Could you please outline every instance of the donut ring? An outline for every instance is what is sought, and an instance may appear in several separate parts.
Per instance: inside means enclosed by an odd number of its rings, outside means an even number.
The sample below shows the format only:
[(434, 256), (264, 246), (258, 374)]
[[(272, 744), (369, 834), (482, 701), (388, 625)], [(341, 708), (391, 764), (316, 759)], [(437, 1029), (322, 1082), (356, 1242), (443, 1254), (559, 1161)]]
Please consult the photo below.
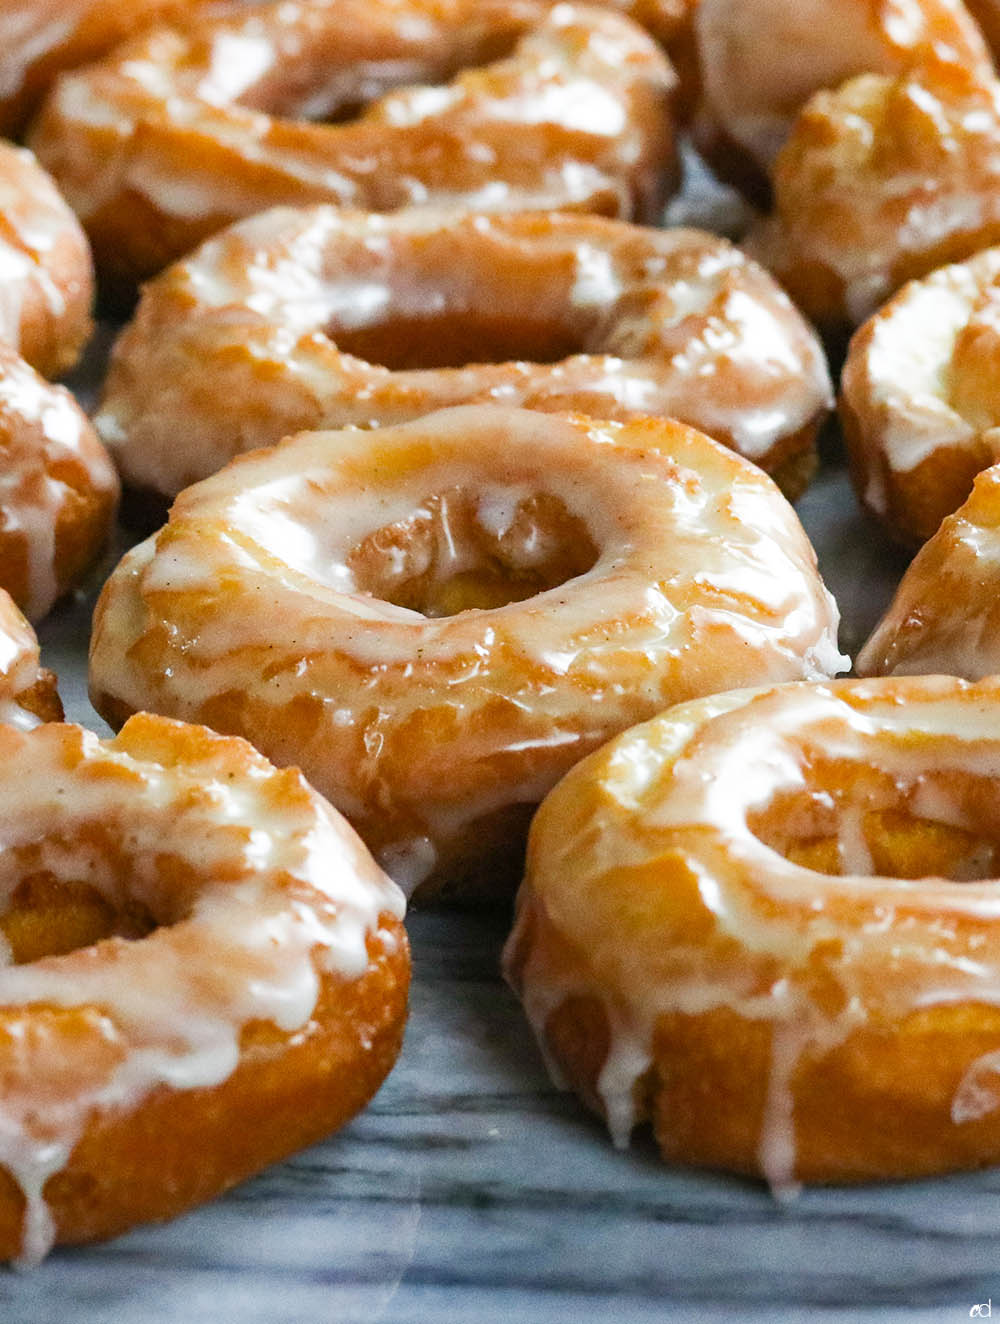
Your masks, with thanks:
[(393, 877), (425, 897), (442, 888), (501, 890), (521, 864), (525, 821), (541, 797), (571, 765), (605, 739), (678, 698), (765, 678), (821, 677), (843, 666), (835, 645), (836, 613), (794, 512), (759, 469), (672, 420), (644, 419), (625, 424), (469, 405), (391, 429), (307, 434), (238, 460), (178, 497), (165, 530), (128, 554), (106, 585), (96, 611), (91, 653), (91, 694), (97, 709), (114, 724), (144, 706), (245, 735), (279, 764), (293, 762), (348, 815)]
[(1000, 391), (995, 384), (996, 359), (1000, 345), (1000, 248), (992, 248), (964, 262), (947, 266), (907, 285), (854, 335), (846, 361), (842, 384), (841, 413), (858, 497), (898, 541), (912, 545), (925, 541), (968, 496), (976, 474), (1000, 456)]
[(949, 56), (985, 80), (993, 78), (994, 66), (981, 32), (960, 0), (835, 0), (740, 0), (700, 0), (695, 15), (696, 42), (702, 77), (703, 99), (699, 114), (701, 139), (716, 144), (709, 154), (727, 176), (738, 178), (750, 168), (766, 179), (802, 108), (813, 95), (863, 73), (899, 75), (930, 51)]
[(938, 61), (892, 78), (868, 74), (851, 80), (835, 91), (818, 93), (806, 106), (774, 166), (775, 212), (748, 238), (747, 249), (774, 273), (809, 318), (832, 327), (862, 323), (904, 283), (1000, 241), (1000, 85), (954, 63)]
[(39, 645), (33, 631), (8, 594), (0, 588), (0, 722), (26, 729), (44, 721), (54, 722), (62, 720), (63, 712), (56, 688), (55, 676), (39, 666)]
[(394, 425), (448, 405), (479, 400), (546, 410), (580, 409), (599, 417), (666, 415), (700, 428), (772, 472), (791, 496), (802, 490), (815, 461), (814, 436), (831, 398), (827, 369), (818, 339), (769, 276), (725, 241), (693, 230), (653, 231), (590, 216), (367, 215), (320, 208), (270, 211), (225, 231), (146, 287), (135, 319), (116, 346), (96, 426), (128, 482), (169, 495), (215, 471), (235, 455), (303, 429)]
[(504, 965), (553, 1064), (626, 1144), (634, 1124), (650, 1118), (664, 1158), (765, 1176), (779, 1193), (802, 1181), (838, 1181), (911, 1176), (979, 1166), (1000, 1160), (1000, 938), (996, 920), (1000, 834), (994, 773), (1000, 753), (1000, 682), (934, 677), (792, 686), (717, 696), (677, 708), (618, 739), (574, 769), (541, 807), (532, 830), (528, 868)]
[[(228, 223), (276, 204), (324, 201), (378, 212), (425, 204), (493, 211), (577, 209), (656, 219), (670, 183), (674, 150), (668, 104), (674, 81), (669, 65), (650, 37), (616, 12), (559, 5), (539, 18), (538, 7), (462, 0), (407, 0), (411, 18), (446, 16), (402, 65), (411, 78), (437, 79), (515, 42), (508, 58), (462, 74), (444, 87), (414, 86), (374, 100), (353, 123), (317, 124), (272, 117), (331, 114), (382, 91), (400, 77), (398, 61), (381, 68), (352, 60), (345, 6), (270, 0), (244, 15), (207, 19), (183, 31), (158, 27), (87, 70), (62, 78), (35, 126), (31, 141), (89, 230), (100, 272), (123, 286), (152, 274)], [(387, 17), (370, 0), (352, 0), (361, 36), (373, 26), (381, 43)], [(398, 24), (398, 4), (389, 4), (389, 19)], [(244, 48), (248, 56), (237, 64), (232, 52)]]
[(993, 51), (1000, 52), (1000, 0), (965, 0), (966, 7), (980, 27)]
[[(52, 1245), (111, 1236), (141, 1221), (172, 1216), (337, 1128), (369, 1100), (396, 1057), (404, 1025), (409, 965), (401, 894), (378, 870), (354, 834), (293, 768), (279, 773), (245, 743), (144, 713), (106, 743), (78, 727), (50, 724), (25, 733), (0, 727), (4, 833), (3, 936), (15, 963), (0, 965), (0, 1256), (36, 1263)], [(65, 916), (70, 930), (103, 914), (98, 935), (67, 951)]]
[(82, 411), (65, 390), (48, 385), (28, 364), (53, 375), (73, 365), (89, 332), (93, 280), (86, 238), (52, 183), (28, 153), (0, 143), (0, 343), (0, 584), (32, 618), (40, 618), (91, 564), (108, 537), (120, 489), (115, 469)]
[(937, 532), (925, 543), (904, 574), (890, 606), (855, 661), (859, 675), (949, 674), (975, 680), (1000, 672), (1000, 472), (998, 465), (983, 470), (976, 478), (972, 493), (959, 510), (945, 518)]
[(134, 31), (155, 20), (182, 13), (202, 0), (129, 0), (128, 4), (115, 4), (107, 0), (5, 0), (0, 16), (0, 47), (4, 54), (0, 83), (0, 133), (10, 138), (20, 132), (57, 73), (100, 57)]

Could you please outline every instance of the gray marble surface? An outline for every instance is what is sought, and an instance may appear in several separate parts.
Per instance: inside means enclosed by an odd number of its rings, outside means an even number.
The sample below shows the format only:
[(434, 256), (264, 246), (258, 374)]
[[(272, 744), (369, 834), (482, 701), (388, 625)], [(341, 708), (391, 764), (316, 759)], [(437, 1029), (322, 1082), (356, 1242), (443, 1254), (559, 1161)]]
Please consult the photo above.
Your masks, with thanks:
[[(629, 1324), (651, 1321), (959, 1321), (992, 1298), (1000, 1318), (1000, 1170), (933, 1182), (809, 1191), (793, 1204), (779, 1204), (757, 1183), (663, 1167), (645, 1140), (621, 1155), (575, 1101), (551, 1087), (516, 1002), (498, 978), (498, 954), (509, 922), (507, 914), (425, 913), (410, 916), (415, 986), (402, 1059), (369, 1109), (338, 1135), (172, 1224), (143, 1228), (104, 1246), (56, 1253), (30, 1274), (0, 1270), (0, 1324), (370, 1324), (429, 1324), (446, 1319), (465, 1324), (578, 1324), (581, 1319)], [(856, 510), (841, 466), (829, 462), (799, 507), (844, 614), (843, 645), (854, 653), (889, 595), (903, 563)], [(55, 612), (41, 629), (46, 664), (59, 671), (70, 717), (103, 729), (86, 700), (84, 660), (91, 602), (84, 594)], [(92, 381), (102, 353), (100, 341), (87, 374)]]

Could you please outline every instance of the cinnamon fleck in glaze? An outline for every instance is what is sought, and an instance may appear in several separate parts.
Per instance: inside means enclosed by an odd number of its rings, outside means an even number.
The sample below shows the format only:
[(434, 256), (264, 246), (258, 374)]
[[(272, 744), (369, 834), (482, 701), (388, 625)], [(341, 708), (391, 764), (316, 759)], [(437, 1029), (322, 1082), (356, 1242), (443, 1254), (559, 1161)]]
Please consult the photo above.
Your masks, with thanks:
[[(627, 18), (606, 10), (547, 6), (469, 5), (468, 0), (405, 6), (413, 21), (401, 26), (398, 4), (291, 4), (277, 0), (246, 12), (204, 20), (181, 31), (158, 27), (100, 63), (60, 81), (30, 139), (88, 228), (100, 270), (125, 283), (150, 275), (229, 222), (276, 204), (324, 201), (376, 211), (437, 204), (492, 211), (577, 209), (654, 219), (669, 185), (673, 148), (668, 102), (675, 79), (653, 40)], [(305, 123), (346, 111), (359, 103), (367, 107), (351, 123)], [(406, 80), (416, 84), (452, 79), (442, 85), (386, 90)]]
[[(69, 725), (48, 724), (26, 733), (0, 726), (0, 1078), (0, 1257), (34, 1264), (54, 1243), (113, 1235), (136, 1222), (173, 1215), (335, 1128), (369, 1100), (397, 1054), (404, 1021), (408, 971), (402, 895), (377, 868), (350, 828), (292, 769), (280, 773), (243, 742), (143, 714), (109, 742)], [(59, 905), (104, 917), (103, 932), (76, 949), (53, 951), (53, 926), (38, 923)]]
[(504, 966), (554, 1064), (607, 1120), (615, 1139), (624, 1145), (636, 1123), (650, 1118), (665, 1158), (763, 1175), (780, 1194), (798, 1183), (909, 1176), (994, 1163), (1000, 1156), (1000, 1095), (994, 1070), (1000, 1045), (1000, 800), (1000, 684), (937, 677), (799, 685), (720, 695), (672, 710), (617, 739), (573, 770), (541, 807), (532, 830), (528, 869)]
[(813, 460), (813, 436), (831, 395), (826, 366), (817, 338), (768, 275), (722, 239), (690, 230), (656, 231), (587, 216), (372, 216), (321, 207), (267, 212), (223, 232), (145, 287), (137, 315), (116, 346), (96, 426), (129, 482), (170, 495), (215, 471), (234, 455), (306, 428), (393, 425), (449, 404), (480, 400), (547, 410), (578, 408), (601, 417), (666, 415), (698, 427), (759, 464), (796, 492)]
[(648, 418), (625, 424), (470, 405), (392, 429), (307, 434), (238, 460), (178, 497), (166, 528), (125, 557), (97, 604), (91, 654), (91, 694), (98, 709), (113, 722), (144, 706), (245, 735), (279, 763), (295, 762), (352, 820), (397, 880), (429, 892), (471, 876), (499, 887), (502, 872), (518, 865), (526, 816), (565, 770), (609, 736), (680, 698), (734, 685), (832, 674), (845, 664), (835, 645), (836, 610), (817, 575), (814, 557), (791, 508), (759, 469), (681, 424)]
[(837, 325), (862, 322), (907, 280), (922, 276), (946, 262), (962, 259), (1000, 239), (1000, 189), (996, 183), (1000, 158), (1000, 84), (952, 62), (930, 61), (896, 78), (867, 74), (851, 80), (835, 91), (818, 93), (807, 105), (774, 166), (775, 213), (752, 238), (748, 249), (776, 274), (798, 305), (814, 320)]
[(0, 722), (26, 729), (45, 721), (59, 721), (62, 716), (62, 707), (56, 691), (54, 677), (39, 666), (39, 646), (33, 631), (8, 594), (0, 587)]

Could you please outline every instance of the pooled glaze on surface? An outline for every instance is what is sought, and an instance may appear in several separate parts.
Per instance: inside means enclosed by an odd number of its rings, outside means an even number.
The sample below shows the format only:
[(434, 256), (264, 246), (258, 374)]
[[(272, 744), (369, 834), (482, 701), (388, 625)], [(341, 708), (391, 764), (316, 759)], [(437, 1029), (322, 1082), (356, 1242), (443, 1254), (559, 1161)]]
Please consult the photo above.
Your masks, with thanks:
[(55, 689), (54, 678), (39, 666), (39, 646), (33, 630), (7, 593), (0, 587), (0, 723), (28, 729), (45, 720), (59, 720), (63, 713)]
[[(375, 211), (434, 204), (492, 211), (576, 209), (655, 219), (669, 183), (673, 151), (669, 109), (674, 74), (651, 38), (628, 19), (608, 10), (530, 5), (434, 1), (402, 26), (398, 4), (292, 4), (277, 0), (247, 13), (193, 25), (184, 32), (159, 27), (88, 70), (62, 78), (35, 127), (31, 140), (87, 226), (101, 271), (124, 282), (149, 276), (227, 223), (274, 205), (323, 201)], [(305, 123), (360, 105), (366, 108), (350, 123)], [(406, 80), (416, 85), (386, 92)]]
[[(828, 675), (845, 665), (835, 643), (837, 615), (795, 514), (761, 471), (692, 430), (659, 419), (620, 424), (470, 405), (392, 429), (308, 434), (242, 459), (180, 495), (165, 529), (127, 556), (107, 584), (95, 615), (90, 689), (97, 708), (112, 720), (145, 706), (245, 734), (279, 763), (294, 762), (347, 814), (385, 861), (404, 861), (412, 886), (436, 872), (436, 886), (463, 853), (478, 861), (492, 844), (483, 824), (536, 803), (567, 768), (609, 736), (679, 698), (733, 685)], [(501, 590), (493, 608), (463, 595), (470, 582), (479, 594)]]
[(977, 475), (972, 493), (959, 510), (945, 518), (937, 532), (924, 544), (902, 578), (890, 606), (858, 656), (856, 666), (860, 675), (950, 674), (974, 680), (1000, 672), (1000, 468), (993, 466)]
[[(589, 216), (366, 216), (320, 207), (266, 212), (220, 234), (145, 288), (135, 320), (119, 339), (95, 425), (129, 482), (170, 495), (219, 468), (234, 455), (306, 428), (393, 425), (446, 405), (479, 400), (549, 410), (580, 408), (596, 416), (663, 415), (696, 426), (772, 472), (804, 465), (831, 394), (825, 361), (816, 337), (768, 275), (721, 238), (689, 230), (654, 231)], [(374, 357), (381, 351), (394, 358), (392, 370)]]
[(614, 741), (571, 772), (539, 810), (532, 832), (528, 871), (504, 962), (539, 1037), (565, 1069), (581, 1065), (567, 1038), (554, 1039), (564, 1006), (597, 1006), (607, 1045), (589, 1080), (575, 1079), (624, 1145), (636, 1123), (651, 1117), (664, 1156), (763, 1174), (778, 1193), (793, 1191), (797, 1181), (903, 1176), (995, 1162), (1000, 1151), (1000, 1094), (986, 1086), (1000, 1039), (1000, 811), (995, 787), (1000, 758), (1000, 685), (938, 678), (803, 685), (719, 695), (674, 709)]
[(701, 0), (696, 12), (695, 24), (704, 95), (703, 113), (727, 141), (730, 150), (749, 154), (756, 166), (768, 173), (801, 110), (812, 95), (862, 73), (895, 75), (903, 72), (928, 51), (953, 59), (989, 79), (994, 67), (980, 32), (960, 0), (808, 0)]
[(968, 495), (975, 475), (1000, 454), (1000, 389), (996, 377), (1000, 363), (1000, 249), (992, 248), (907, 285), (857, 332), (851, 344), (843, 375), (842, 412), (856, 486), (862, 502), (904, 543), (918, 543), (930, 537)]
[(348, 826), (291, 770), (279, 773), (245, 744), (144, 714), (106, 743), (78, 727), (50, 724), (27, 733), (0, 727), (0, 793), (4, 806), (0, 851), (0, 912), (8, 909), (22, 880), (41, 873), (72, 883), (84, 879), (114, 910), (136, 904), (159, 926), (140, 938), (111, 937), (85, 948), (16, 965), (0, 943), (0, 1064), (5, 1086), (0, 1105), (0, 1166), (14, 1177), (26, 1200), (20, 1256), (37, 1263), (64, 1229), (59, 1205), (50, 1212), (44, 1191), (48, 1180), (64, 1168), (87, 1130), (140, 1108), (149, 1096), (225, 1085), (257, 1050), (243, 1045), (248, 1027), (265, 1022), (290, 1045), (309, 1029), (324, 988), (362, 980), (381, 954), (401, 953), (403, 897), (376, 866)]
[(963, 259), (1000, 239), (1000, 84), (952, 62), (931, 60), (896, 78), (866, 74), (811, 99), (776, 162), (774, 180), (775, 212), (751, 237), (747, 248), (772, 271), (807, 315), (825, 324), (859, 324), (907, 280), (923, 276), (945, 262)]

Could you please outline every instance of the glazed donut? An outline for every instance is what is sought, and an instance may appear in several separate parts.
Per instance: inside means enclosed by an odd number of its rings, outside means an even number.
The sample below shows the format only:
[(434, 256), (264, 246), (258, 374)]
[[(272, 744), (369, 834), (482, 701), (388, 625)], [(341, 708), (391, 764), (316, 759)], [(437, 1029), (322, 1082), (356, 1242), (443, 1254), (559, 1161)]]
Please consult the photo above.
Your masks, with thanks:
[(936, 533), (924, 544), (902, 578), (891, 604), (859, 655), (855, 664), (859, 675), (951, 674), (973, 680), (1000, 672), (1000, 469), (993, 465), (975, 478), (972, 494), (957, 512), (945, 518)]
[(119, 487), (114, 467), (85, 416), (66, 391), (46, 384), (30, 365), (53, 375), (73, 365), (89, 332), (93, 281), (86, 238), (52, 183), (28, 152), (0, 143), (0, 491), (0, 584), (32, 618), (41, 617), (90, 565), (107, 538), (114, 517)]
[(541, 807), (532, 830), (527, 873), (504, 965), (555, 1068), (607, 1122), (623, 1146), (637, 1123), (650, 1120), (665, 1159), (762, 1175), (782, 1194), (801, 1181), (847, 1181), (912, 1176), (1000, 1161), (1000, 951), (996, 876), (1000, 850), (995, 771), (1000, 754), (1000, 684), (937, 677), (795, 685), (717, 696), (674, 709), (614, 741), (574, 769)]
[(10, 956), (0, 974), (0, 1256), (36, 1263), (51, 1246), (113, 1235), (139, 1222), (173, 1216), (340, 1126), (371, 1098), (396, 1057), (404, 1026), (409, 965), (401, 894), (377, 868), (347, 824), (291, 769), (279, 773), (245, 743), (144, 713), (107, 743), (75, 726), (51, 724), (26, 732), (0, 726), (0, 793), (4, 806), (2, 941)]
[(0, 75), (0, 134), (10, 137), (19, 132), (57, 74), (103, 55), (127, 36), (156, 19), (177, 15), (197, 4), (200, 0), (128, 0), (127, 5), (107, 0), (5, 0), (0, 15), (0, 48), (4, 52)]
[(215, 471), (234, 455), (305, 429), (397, 424), (450, 404), (478, 400), (548, 410), (580, 409), (596, 416), (665, 415), (698, 427), (773, 473), (792, 497), (802, 490), (815, 461), (814, 435), (831, 399), (826, 364), (816, 337), (769, 276), (725, 241), (693, 230), (653, 231), (597, 217), (566, 215), (353, 214), (323, 207), (266, 212), (224, 232), (146, 286), (135, 320), (118, 342), (95, 425), (129, 483), (169, 495)]
[(8, 594), (0, 588), (0, 723), (16, 726), (26, 729), (45, 721), (60, 721), (63, 715), (54, 676), (39, 666), (39, 645), (33, 631)]
[(933, 535), (943, 519), (966, 500), (976, 474), (1000, 456), (1000, 392), (995, 377), (1000, 338), (1000, 248), (993, 248), (907, 285), (853, 336), (842, 378), (841, 411), (855, 485), (862, 503), (904, 544), (918, 544)]
[(965, 0), (966, 7), (975, 19), (983, 32), (994, 53), (1000, 52), (1000, 0)]
[(128, 554), (105, 586), (95, 616), (90, 672), (93, 703), (113, 725), (144, 706), (245, 735), (278, 764), (295, 763), (353, 822), (391, 875), (424, 898), (439, 890), (503, 890), (521, 865), (526, 819), (565, 769), (610, 736), (678, 699), (737, 684), (828, 675), (845, 664), (835, 646), (836, 613), (794, 512), (759, 469), (678, 422), (650, 419), (622, 423), (467, 405), (394, 428), (307, 434), (238, 460), (179, 496), (164, 530)]
[(766, 179), (801, 110), (814, 94), (865, 72), (897, 76), (929, 51), (954, 59), (988, 81), (993, 75), (993, 63), (981, 32), (959, 0), (800, 0), (700, 0), (695, 16), (696, 41), (702, 76), (703, 102), (699, 112), (701, 142), (717, 143), (708, 153), (725, 174), (739, 178), (743, 171), (754, 168)]
[(946, 262), (962, 259), (1000, 239), (1000, 85), (956, 64), (941, 62), (892, 78), (868, 74), (851, 80), (835, 91), (819, 93), (807, 105), (776, 162), (774, 178), (775, 212), (748, 239), (747, 249), (773, 271), (801, 309), (815, 321), (831, 326), (861, 323), (907, 280), (921, 277)]
[(89, 568), (106, 542), (114, 518), (119, 486), (115, 468), (87, 419), (67, 390), (47, 384), (12, 350), (0, 343), (0, 584), (33, 620), (44, 616), (56, 600)]
[(93, 292), (93, 278), (88, 243), (76, 219), (50, 179), (28, 151), (0, 142), (0, 341), (14, 347), (39, 372), (52, 378), (72, 367), (91, 331), (90, 310)]
[[(607, 10), (529, 5), (463, 0), (406, 0), (407, 24), (399, 25), (399, 0), (288, 4), (272, 0), (247, 14), (204, 20), (182, 31), (162, 27), (124, 46), (103, 62), (59, 81), (30, 139), (86, 224), (101, 273), (121, 286), (152, 274), (227, 223), (277, 204), (324, 201), (380, 212), (423, 204), (491, 211), (578, 209), (655, 219), (671, 182), (673, 143), (668, 104), (675, 76), (652, 39), (625, 17)], [(460, 74), (444, 87), (406, 87), (371, 102), (352, 123), (313, 124), (292, 117), (328, 117), (377, 96), (401, 77), (438, 80), (484, 58), (495, 62)], [(356, 49), (378, 38), (377, 51), (395, 30), (395, 59), (360, 60)]]

